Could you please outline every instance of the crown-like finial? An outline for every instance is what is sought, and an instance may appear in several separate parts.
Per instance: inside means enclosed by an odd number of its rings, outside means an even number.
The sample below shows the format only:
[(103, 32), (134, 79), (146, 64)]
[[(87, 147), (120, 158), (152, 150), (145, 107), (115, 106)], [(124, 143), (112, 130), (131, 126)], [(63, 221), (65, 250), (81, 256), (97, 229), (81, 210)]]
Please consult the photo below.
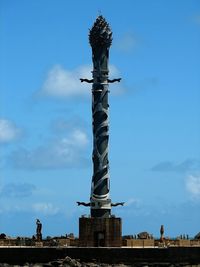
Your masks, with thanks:
[(100, 16), (98, 16), (89, 34), (89, 40), (90, 44), (92, 47), (96, 47), (103, 46), (110, 47), (112, 42), (112, 32), (108, 24), (105, 19), (101, 14)]

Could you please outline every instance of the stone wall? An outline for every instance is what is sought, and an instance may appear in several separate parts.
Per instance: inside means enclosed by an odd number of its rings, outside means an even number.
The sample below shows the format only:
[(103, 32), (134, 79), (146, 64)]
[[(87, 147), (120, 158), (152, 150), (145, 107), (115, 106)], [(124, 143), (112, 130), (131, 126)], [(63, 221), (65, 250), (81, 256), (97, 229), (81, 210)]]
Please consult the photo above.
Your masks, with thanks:
[[(140, 239), (126, 238), (122, 240), (122, 244), (121, 242), (120, 245), (130, 247), (161, 247), (165, 246), (190, 247), (200, 246), (200, 240), (175, 239), (169, 240), (165, 240), (164, 243), (161, 243), (160, 240), (148, 239)], [(57, 238), (53, 239), (45, 239), (41, 242), (43, 242), (43, 246), (79, 246), (79, 239), (77, 238)], [(35, 241), (29, 238), (16, 239), (12, 238), (13, 239), (0, 239), (0, 246), (35, 246)], [(56, 243), (51, 242), (56, 239)]]
[(132, 247), (154, 247), (154, 239), (124, 239), (123, 242), (123, 246)]

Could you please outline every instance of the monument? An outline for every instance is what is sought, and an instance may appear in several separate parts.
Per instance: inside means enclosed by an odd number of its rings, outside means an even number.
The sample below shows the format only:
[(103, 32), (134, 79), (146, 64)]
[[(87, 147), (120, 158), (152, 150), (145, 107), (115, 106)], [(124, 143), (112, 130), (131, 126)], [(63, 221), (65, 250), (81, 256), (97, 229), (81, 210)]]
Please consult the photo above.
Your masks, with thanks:
[(90, 80), (81, 78), (81, 82), (92, 83), (92, 101), (93, 151), (92, 159), (93, 161), (93, 175), (92, 179), (90, 201), (89, 203), (81, 202), (77, 202), (79, 205), (90, 206), (90, 217), (81, 217), (79, 220), (79, 246), (95, 246), (116, 247), (121, 246), (121, 237), (122, 227), (121, 218), (117, 218), (113, 215), (111, 215), (111, 207), (114, 206), (123, 205), (123, 202), (117, 203), (112, 203), (109, 195), (110, 191), (109, 163), (108, 156), (109, 126), (109, 116), (108, 112), (109, 108), (108, 99), (109, 88), (109, 83), (120, 82), (121, 78), (110, 80), (109, 77), (109, 70), (108, 66), (109, 56), (109, 51), (112, 41), (112, 32), (107, 22), (102, 16), (98, 16), (89, 34), (89, 42), (92, 48), (93, 73), (93, 79)]
[(41, 240), (42, 242), (42, 224), (38, 218), (36, 221), (36, 227), (37, 225), (36, 230), (36, 240), (40, 242)]

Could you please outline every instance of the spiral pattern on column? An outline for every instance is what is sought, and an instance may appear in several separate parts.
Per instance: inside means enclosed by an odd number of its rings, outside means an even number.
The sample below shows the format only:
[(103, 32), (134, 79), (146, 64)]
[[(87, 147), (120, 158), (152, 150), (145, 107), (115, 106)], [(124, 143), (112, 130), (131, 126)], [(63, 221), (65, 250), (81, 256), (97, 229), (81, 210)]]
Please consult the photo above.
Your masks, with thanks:
[(93, 173), (91, 191), (91, 217), (109, 217), (111, 209), (111, 201), (109, 198), (109, 193), (110, 189), (109, 182), (109, 173), (108, 150), (108, 141), (109, 137), (108, 130), (108, 75), (109, 71), (108, 67), (109, 53), (109, 48), (112, 42), (112, 33), (108, 23), (106, 21), (102, 16), (98, 16), (89, 34), (89, 41), (92, 48), (93, 72), (93, 86), (92, 91), (93, 95), (92, 106), (93, 128)]
[(93, 90), (92, 115), (93, 113), (93, 136), (94, 140), (93, 149), (93, 166), (94, 166), (92, 182), (91, 197), (94, 199), (100, 199), (105, 200), (109, 198), (109, 173), (108, 150), (108, 141), (109, 137), (108, 130), (108, 84), (101, 84), (99, 90)]

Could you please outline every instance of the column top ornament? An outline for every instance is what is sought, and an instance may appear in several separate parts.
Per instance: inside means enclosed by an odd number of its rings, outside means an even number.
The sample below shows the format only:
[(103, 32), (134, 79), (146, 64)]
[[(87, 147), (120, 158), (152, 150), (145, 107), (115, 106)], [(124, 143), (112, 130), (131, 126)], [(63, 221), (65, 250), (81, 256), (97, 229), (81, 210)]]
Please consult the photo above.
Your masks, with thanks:
[(109, 48), (111, 46), (112, 42), (112, 32), (109, 25), (106, 21), (104, 17), (101, 15), (99, 16), (98, 16), (94, 24), (89, 33), (89, 42), (92, 48), (105, 47)]

